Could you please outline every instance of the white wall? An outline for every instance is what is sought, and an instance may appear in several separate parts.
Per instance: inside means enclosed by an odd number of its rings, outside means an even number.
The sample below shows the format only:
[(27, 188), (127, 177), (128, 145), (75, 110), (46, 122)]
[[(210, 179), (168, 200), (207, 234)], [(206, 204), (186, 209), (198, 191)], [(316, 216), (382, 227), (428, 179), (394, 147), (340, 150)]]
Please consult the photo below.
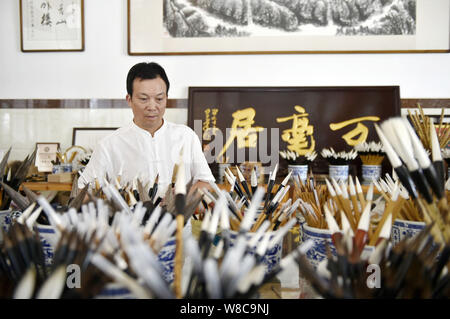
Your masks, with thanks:
[(22, 53), (20, 49), (19, 0), (1, 0), (0, 5), (0, 99), (13, 98), (121, 98), (125, 97), (125, 79), (128, 69), (135, 63), (145, 60), (154, 60), (161, 63), (166, 69), (173, 86), (170, 94), (170, 98), (187, 98), (189, 86), (264, 86), (359, 85), (401, 85), (401, 98), (442, 98), (450, 96), (450, 54), (336, 54), (248, 55), (170, 56), (127, 56), (127, 0), (85, 0), (85, 51), (70, 53)]
[[(341, 54), (241, 55), (171, 56), (128, 56), (127, 51), (127, 0), (85, 0), (85, 52), (35, 53), (21, 53), (20, 48), (19, 0), (0, 0), (0, 99), (23, 99), (27, 98), (46, 99), (124, 98), (126, 94), (125, 83), (126, 74), (132, 65), (141, 61), (156, 61), (164, 66), (172, 83), (168, 98), (188, 98), (188, 86), (302, 86), (399, 85), (401, 98), (450, 98), (450, 54)], [(0, 123), (6, 129), (5, 122), (14, 129), (11, 120), (18, 116), (15, 110), (1, 110)], [(17, 156), (24, 154), (37, 141), (26, 139)], [(0, 151), (12, 143), (0, 130)], [(181, 109), (175, 117), (180, 122), (187, 122), (187, 112)], [(63, 145), (70, 145), (71, 137), (64, 135), (59, 137)], [(29, 134), (37, 140), (44, 138), (37, 131)], [(76, 110), (76, 112), (89, 112), (88, 110)], [(123, 117), (113, 123), (124, 121)], [(60, 122), (53, 125), (65, 125)], [(90, 118), (87, 113), (86, 122)]]

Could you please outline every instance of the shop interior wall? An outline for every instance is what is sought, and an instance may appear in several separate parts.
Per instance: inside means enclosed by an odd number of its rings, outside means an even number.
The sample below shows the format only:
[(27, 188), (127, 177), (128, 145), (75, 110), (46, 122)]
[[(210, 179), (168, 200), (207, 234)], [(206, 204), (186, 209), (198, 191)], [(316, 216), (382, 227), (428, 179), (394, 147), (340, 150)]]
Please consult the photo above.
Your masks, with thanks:
[[(127, 72), (133, 64), (143, 61), (155, 61), (164, 66), (171, 81), (169, 99), (187, 99), (189, 86), (362, 86), (399, 85), (401, 98), (415, 98), (448, 99), (450, 95), (450, 53), (305, 54), (219, 55), (130, 56), (127, 52), (127, 0), (85, 0), (85, 50), (81, 52), (64, 52), (22, 53), (20, 47), (19, 0), (0, 1), (0, 100), (9, 99), (124, 99), (126, 94), (125, 81)], [(128, 108), (110, 109), (82, 108), (78, 109), (26, 109), (0, 108), (0, 154), (13, 145), (12, 159), (21, 159), (32, 151), (36, 142), (60, 142), (63, 149), (71, 145), (73, 127), (116, 127), (127, 123), (133, 118)], [(168, 109), (167, 119), (179, 123), (187, 124), (187, 109)]]

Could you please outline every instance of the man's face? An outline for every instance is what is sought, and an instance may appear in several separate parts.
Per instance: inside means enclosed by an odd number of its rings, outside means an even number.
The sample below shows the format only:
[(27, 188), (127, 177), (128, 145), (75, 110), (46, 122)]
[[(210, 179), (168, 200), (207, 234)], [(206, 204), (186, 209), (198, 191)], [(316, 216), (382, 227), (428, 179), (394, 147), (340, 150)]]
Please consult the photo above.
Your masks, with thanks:
[(153, 133), (162, 125), (167, 101), (167, 97), (166, 92), (167, 90), (165, 82), (159, 77), (152, 79), (144, 79), (136, 78), (133, 82), (133, 91), (132, 96), (127, 95), (126, 99), (133, 112), (135, 124), (140, 127)]

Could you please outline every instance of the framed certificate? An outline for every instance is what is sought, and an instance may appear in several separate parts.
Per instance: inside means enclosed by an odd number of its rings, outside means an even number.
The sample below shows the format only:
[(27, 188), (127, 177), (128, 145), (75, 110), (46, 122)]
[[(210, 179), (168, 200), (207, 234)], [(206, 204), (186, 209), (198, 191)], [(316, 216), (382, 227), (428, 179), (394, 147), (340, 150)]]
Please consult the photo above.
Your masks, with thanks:
[(37, 148), (35, 164), (37, 167), (39, 172), (52, 172), (53, 165), (51, 161), (56, 161), (57, 155), (60, 145), (58, 142), (50, 143), (36, 143), (36, 148)]

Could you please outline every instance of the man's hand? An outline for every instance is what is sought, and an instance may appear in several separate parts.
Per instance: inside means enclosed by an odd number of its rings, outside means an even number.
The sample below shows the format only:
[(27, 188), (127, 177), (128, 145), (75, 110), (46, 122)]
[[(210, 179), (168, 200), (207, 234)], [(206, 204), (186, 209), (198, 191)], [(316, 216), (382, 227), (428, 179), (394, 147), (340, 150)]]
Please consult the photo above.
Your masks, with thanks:
[(196, 189), (201, 189), (206, 188), (208, 190), (212, 191), (213, 189), (209, 183), (204, 181), (199, 180), (193, 184), (189, 191), (189, 194), (187, 195), (191, 195)]

